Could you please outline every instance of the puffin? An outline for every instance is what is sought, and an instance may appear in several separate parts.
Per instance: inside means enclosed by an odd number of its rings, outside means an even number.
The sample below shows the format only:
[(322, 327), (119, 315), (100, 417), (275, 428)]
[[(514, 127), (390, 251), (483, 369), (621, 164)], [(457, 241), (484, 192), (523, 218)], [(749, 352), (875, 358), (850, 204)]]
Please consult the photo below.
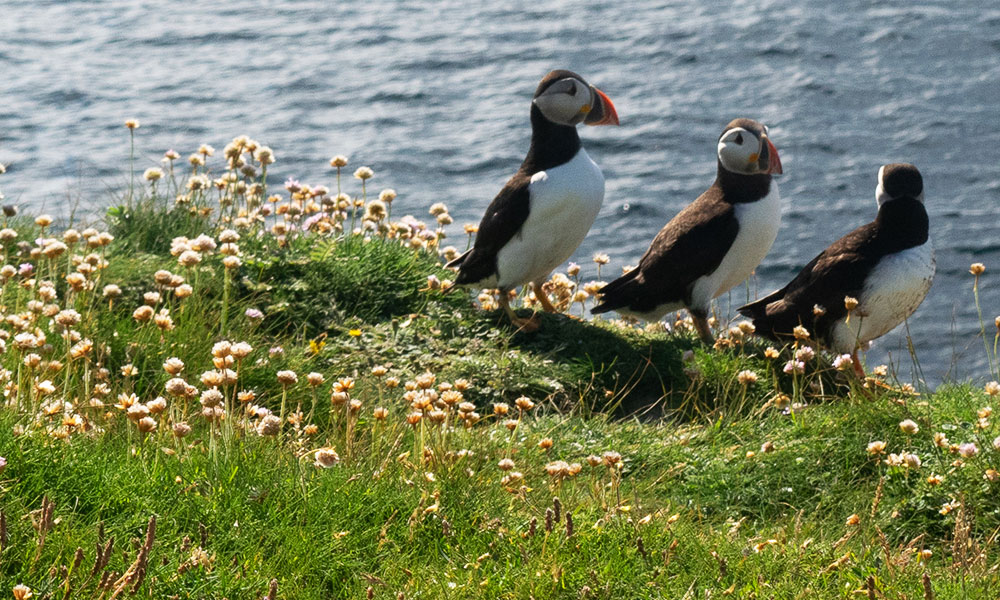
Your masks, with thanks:
[(789, 284), (767, 296), (739, 308), (739, 312), (752, 320), (757, 334), (775, 340), (791, 337), (796, 326), (805, 327), (816, 340), (838, 354), (850, 354), (855, 372), (860, 378), (865, 376), (856, 352), (873, 340), (889, 332), (916, 311), (930, 289), (935, 272), (935, 259), (924, 202), (923, 182), (919, 170), (912, 164), (896, 163), (883, 165), (879, 170), (876, 191), (877, 215), (874, 221), (857, 228), (833, 243), (805, 266)]
[(781, 219), (781, 202), (777, 186), (771, 176), (783, 172), (777, 149), (769, 139), (767, 127), (755, 120), (740, 118), (732, 121), (724, 128), (717, 145), (717, 177), (710, 187), (662, 228), (640, 260), (638, 266), (599, 290), (602, 302), (591, 311), (601, 313), (612, 311), (650, 321), (659, 321), (665, 314), (685, 308), (691, 314), (697, 333), (704, 342), (711, 345), (714, 341), (708, 322), (711, 301), (746, 279), (763, 259), (776, 239)]
[(580, 123), (595, 126), (620, 124), (614, 105), (607, 95), (575, 73), (567, 70), (553, 70), (544, 76), (534, 93), (530, 110), (532, 132), (529, 150), (519, 168), (491, 202), (480, 222), (473, 247), (445, 265), (458, 270), (454, 285), (499, 289), (501, 306), (515, 326), (526, 331), (536, 331), (541, 321), (536, 313), (526, 319), (518, 317), (510, 306), (509, 292), (523, 285), (532, 284), (537, 298), (547, 312), (558, 312), (540, 288), (551, 272), (570, 257), (583, 240), (594, 222), (604, 199), (604, 178), (600, 169), (583, 148), (576, 127)]

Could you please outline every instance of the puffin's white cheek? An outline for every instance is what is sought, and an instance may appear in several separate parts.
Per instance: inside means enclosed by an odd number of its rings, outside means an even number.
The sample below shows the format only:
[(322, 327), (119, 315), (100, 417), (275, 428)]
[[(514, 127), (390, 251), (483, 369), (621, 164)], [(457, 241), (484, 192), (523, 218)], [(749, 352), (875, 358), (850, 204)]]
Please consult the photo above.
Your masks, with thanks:
[(543, 114), (550, 120), (562, 123), (569, 123), (580, 111), (581, 106), (575, 97), (564, 94), (553, 94), (539, 97), (536, 102)]
[(880, 207), (887, 201), (891, 199), (885, 192), (881, 182), (880, 181), (876, 188), (875, 196), (878, 208)]

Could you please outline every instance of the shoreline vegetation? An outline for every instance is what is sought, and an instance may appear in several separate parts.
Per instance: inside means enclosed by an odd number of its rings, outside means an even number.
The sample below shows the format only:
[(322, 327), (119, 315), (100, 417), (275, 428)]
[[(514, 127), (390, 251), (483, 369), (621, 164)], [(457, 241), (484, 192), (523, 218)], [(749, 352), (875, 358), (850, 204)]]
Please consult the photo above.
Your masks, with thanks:
[[(990, 368), (981, 381), (937, 388), (899, 381), (889, 366), (870, 366), (864, 382), (853, 377), (850, 356), (831, 356), (815, 347), (806, 331), (782, 348), (759, 340), (745, 320), (717, 326), (715, 348), (699, 344), (689, 319), (646, 325), (586, 316), (601, 280), (613, 274), (605, 254), (557, 273), (543, 289), (566, 314), (542, 314), (538, 333), (517, 332), (506, 323), (494, 294), (448, 290), (453, 274), (441, 265), (469, 245), (476, 227), (454, 225), (444, 203), (425, 211), (391, 189), (375, 190), (376, 172), (334, 156), (326, 185), (267, 181), (276, 152), (242, 135), (217, 152), (206, 144), (185, 159), (169, 150), (161, 167), (133, 172), (139, 124), (129, 120), (129, 186), (100, 224), (55, 224), (52, 218), (3, 207), (0, 344), (0, 592), (18, 598), (588, 598), (993, 598), (1000, 585), (1000, 430), (992, 413), (1000, 391), (996, 341), (984, 323), (977, 290), (984, 265), (973, 265), (971, 285)], [(537, 304), (528, 295), (517, 300), (519, 311)]]

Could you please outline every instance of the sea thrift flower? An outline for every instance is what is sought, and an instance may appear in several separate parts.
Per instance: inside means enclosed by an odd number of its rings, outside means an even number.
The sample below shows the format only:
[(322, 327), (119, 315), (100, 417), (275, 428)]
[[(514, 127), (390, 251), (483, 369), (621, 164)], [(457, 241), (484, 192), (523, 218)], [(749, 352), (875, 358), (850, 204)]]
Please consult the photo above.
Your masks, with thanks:
[(872, 455), (878, 455), (883, 453), (886, 447), (886, 442), (882, 441), (873, 441), (867, 445), (867, 452)]
[(147, 305), (143, 305), (136, 309), (133, 313), (133, 318), (137, 321), (142, 322), (146, 322), (150, 320), (153, 316), (154, 312), (153, 308)]
[(858, 306), (859, 302), (855, 297), (845, 296), (844, 301), (845, 308), (850, 311), (854, 310)]
[(363, 181), (366, 181), (374, 176), (374, 172), (370, 167), (362, 166), (357, 169), (354, 173), (354, 177)]
[(348, 158), (342, 155), (338, 155), (331, 158), (330, 163), (331, 167), (339, 168), (348, 165)]
[(940, 485), (943, 481), (943, 477), (939, 475), (935, 474), (931, 474), (926, 480), (929, 485), (934, 486)]
[(809, 339), (810, 335), (808, 330), (804, 326), (798, 325), (793, 330), (793, 334), (796, 340), (805, 340)]
[(157, 426), (156, 420), (151, 417), (147, 416), (142, 418), (138, 421), (137, 426), (140, 432), (145, 433), (150, 433), (156, 430)]
[(964, 443), (959, 446), (959, 453), (962, 457), (967, 459), (975, 457), (978, 454), (979, 450), (975, 443), (970, 442), (968, 443)]
[(284, 386), (288, 386), (296, 384), (298, 380), (298, 378), (295, 372), (290, 370), (281, 370), (283, 371), (278, 371), (277, 375), (278, 382)]
[(803, 346), (796, 351), (795, 356), (797, 360), (802, 361), (808, 361), (812, 359), (815, 355), (813, 348), (809, 346)]
[(835, 369), (843, 371), (850, 370), (853, 366), (853, 357), (849, 354), (841, 354), (835, 358), (832, 364)]
[(151, 414), (161, 414), (167, 408), (167, 404), (166, 400), (162, 397), (158, 397), (153, 400), (148, 402), (146, 406), (149, 410)]
[(977, 263), (970, 264), (970, 273), (977, 277), (981, 275), (985, 272), (985, 266), (981, 263)]
[(29, 587), (22, 584), (17, 584), (19, 585), (14, 586), (12, 591), (15, 600), (28, 600), (33, 597), (33, 593)]
[(498, 466), (502, 471), (508, 471), (512, 470), (515, 466), (514, 461), (508, 458), (505, 458), (499, 461)]
[(191, 431), (191, 427), (185, 422), (181, 421), (174, 424), (172, 429), (173, 435), (179, 438), (183, 438), (187, 436)]
[(336, 465), (340, 460), (338, 453), (332, 448), (327, 447), (317, 450), (314, 465), (319, 468), (330, 468)]
[(548, 463), (545, 467), (545, 469), (549, 476), (555, 478), (564, 477), (569, 475), (570, 466), (567, 462), (560, 460)]
[(910, 419), (907, 419), (900, 422), (899, 425), (900, 429), (905, 433), (912, 435), (919, 432), (919, 427), (917, 423)]
[(776, 348), (772, 347), (765, 348), (764, 356), (769, 359), (775, 359), (779, 357), (780, 353)]
[(754, 383), (759, 379), (756, 373), (750, 370), (741, 370), (737, 375), (737, 379), (740, 384), (745, 386), (750, 385)]
[(201, 261), (201, 255), (193, 250), (186, 250), (179, 255), (178, 260), (179, 264), (186, 267), (191, 267), (197, 264)]
[(794, 373), (800, 374), (805, 372), (805, 365), (803, 361), (799, 360), (790, 360), (786, 362), (783, 368), (784, 372), (789, 374)]
[(996, 381), (989, 381), (985, 386), (985, 392), (990, 396), (995, 396), (1000, 394), (1000, 384)]
[(280, 431), (282, 423), (280, 418), (277, 416), (269, 414), (262, 419), (261, 420), (257, 427), (257, 433), (262, 436), (271, 437), (276, 436)]
[(907, 468), (914, 469), (919, 469), (921, 466), (921, 460), (918, 455), (912, 453), (908, 453), (903, 455), (903, 460)]

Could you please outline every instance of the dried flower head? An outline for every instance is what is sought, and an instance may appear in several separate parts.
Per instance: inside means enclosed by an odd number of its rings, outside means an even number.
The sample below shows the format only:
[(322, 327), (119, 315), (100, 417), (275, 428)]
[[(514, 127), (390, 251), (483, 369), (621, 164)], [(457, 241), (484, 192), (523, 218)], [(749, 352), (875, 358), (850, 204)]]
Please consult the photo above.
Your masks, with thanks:
[(284, 386), (290, 386), (296, 384), (298, 380), (298, 378), (295, 372), (290, 370), (283, 370), (277, 372), (276, 376), (279, 383)]
[(601, 456), (602, 460), (606, 467), (611, 468), (616, 468), (621, 464), (622, 458), (621, 454), (615, 451), (605, 451)]
[(269, 414), (260, 420), (257, 426), (257, 433), (262, 436), (269, 437), (275, 437), (280, 431), (282, 423), (280, 417), (270, 414)]
[(741, 370), (737, 375), (737, 379), (740, 384), (744, 386), (747, 386), (757, 382), (759, 376), (754, 372), (750, 370)]
[(985, 267), (983, 263), (977, 263), (979, 262), (971, 264), (969, 269), (970, 273), (977, 277), (981, 276), (985, 271)]
[(883, 453), (886, 447), (886, 442), (882, 441), (873, 441), (867, 445), (867, 452), (871, 455), (875, 456)]
[(902, 432), (912, 435), (919, 432), (919, 427), (917, 423), (910, 419), (905, 419), (899, 423), (899, 427)]
[(339, 454), (332, 447), (324, 447), (326, 448), (321, 448), (316, 451), (314, 465), (319, 468), (330, 468), (336, 465), (340, 460)]

